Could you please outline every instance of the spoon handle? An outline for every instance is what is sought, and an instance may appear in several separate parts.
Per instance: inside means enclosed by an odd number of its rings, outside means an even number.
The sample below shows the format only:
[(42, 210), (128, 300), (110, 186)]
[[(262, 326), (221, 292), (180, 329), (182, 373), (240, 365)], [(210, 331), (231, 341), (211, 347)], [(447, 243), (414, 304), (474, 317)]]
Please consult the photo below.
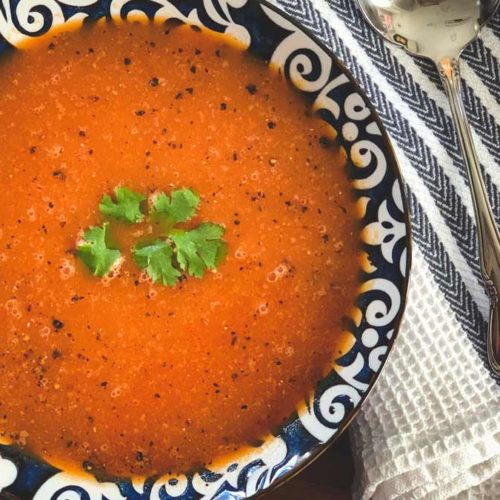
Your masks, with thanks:
[(442, 81), (450, 102), (452, 113), (457, 129), (464, 158), (468, 173), (475, 212), (479, 238), (480, 267), (482, 276), (491, 301), (490, 315), (487, 336), (487, 350), (489, 363), (494, 373), (500, 375), (500, 235), (488, 200), (484, 183), (481, 173), (478, 159), (464, 107), (462, 97), (459, 60), (454, 58), (443, 58), (438, 62), (438, 67)]

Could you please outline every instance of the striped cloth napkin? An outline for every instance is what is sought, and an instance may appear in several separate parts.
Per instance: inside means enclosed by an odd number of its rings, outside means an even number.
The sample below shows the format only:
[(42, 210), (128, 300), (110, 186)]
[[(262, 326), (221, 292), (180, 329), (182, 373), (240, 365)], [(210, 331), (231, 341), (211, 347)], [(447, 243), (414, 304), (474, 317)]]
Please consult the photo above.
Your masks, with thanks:
[[(277, 5), (308, 28), (338, 55), (361, 84), (378, 111), (393, 141), (406, 183), (413, 228), (414, 251), (412, 275), (405, 319), (393, 354), (376, 387), (351, 428), (351, 435), (356, 467), (353, 495), (355, 499), (436, 499), (455, 498), (500, 499), (500, 378), (495, 379), (487, 368), (485, 342), (489, 301), (480, 280), (475, 221), (466, 173), (447, 101), (433, 63), (411, 57), (400, 48), (388, 44), (370, 30), (354, 0), (273, 0)], [(500, 224), (500, 12), (463, 55), (464, 97), (490, 199)]]

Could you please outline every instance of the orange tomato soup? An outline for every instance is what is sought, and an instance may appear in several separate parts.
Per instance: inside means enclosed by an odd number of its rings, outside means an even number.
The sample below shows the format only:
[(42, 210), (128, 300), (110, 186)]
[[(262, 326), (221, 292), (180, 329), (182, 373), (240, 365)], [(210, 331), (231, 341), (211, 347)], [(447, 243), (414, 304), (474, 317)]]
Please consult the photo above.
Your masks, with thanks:
[[(263, 438), (284, 421), (325, 372), (341, 347), (345, 318), (354, 302), (357, 285), (358, 225), (342, 152), (333, 145), (329, 128), (308, 112), (308, 104), (280, 76), (218, 36), (185, 27), (123, 24), (117, 27), (108, 23), (45, 39), (42, 44), (9, 55), (2, 60), (0, 82), (0, 183), (2, 207), (0, 211), (0, 429), (3, 442), (14, 443), (60, 467), (98, 471), (114, 476), (182, 471), (205, 464)], [(94, 277), (76, 256), (75, 247), (84, 229), (105, 221), (98, 208), (100, 199), (120, 184), (145, 193), (190, 186), (202, 197), (196, 221), (212, 221), (225, 226), (228, 254), (219, 268), (200, 279), (188, 276), (172, 288), (146, 281), (128, 251), (113, 279)], [(113, 238), (124, 246), (152, 230), (147, 221), (137, 225), (115, 224)]]

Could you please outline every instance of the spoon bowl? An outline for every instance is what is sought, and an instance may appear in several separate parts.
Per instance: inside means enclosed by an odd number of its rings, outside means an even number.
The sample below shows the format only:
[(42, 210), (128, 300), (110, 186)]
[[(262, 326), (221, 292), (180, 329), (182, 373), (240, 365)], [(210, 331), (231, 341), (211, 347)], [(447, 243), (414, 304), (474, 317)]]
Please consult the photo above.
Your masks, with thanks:
[(500, 0), (362, 0), (358, 0), (365, 16), (376, 31), (392, 42), (402, 46), (409, 52), (415, 55), (429, 58), (438, 63), (442, 57), (458, 57), (464, 48), (477, 37), (481, 29), (488, 21), (500, 3)]
[(449, 99), (453, 118), (457, 129), (464, 160), (468, 173), (478, 232), (479, 241), (480, 267), (485, 287), (490, 297), (490, 315), (486, 341), (488, 361), (493, 372), (500, 376), (500, 235), (488, 200), (480, 166), (463, 104), (462, 97), (459, 57), (464, 48), (477, 37), (481, 29), (493, 15), (500, 4), (500, 0), (357, 0), (365, 16), (375, 31), (391, 42), (403, 46), (409, 53), (434, 61), (439, 71), (444, 87)]

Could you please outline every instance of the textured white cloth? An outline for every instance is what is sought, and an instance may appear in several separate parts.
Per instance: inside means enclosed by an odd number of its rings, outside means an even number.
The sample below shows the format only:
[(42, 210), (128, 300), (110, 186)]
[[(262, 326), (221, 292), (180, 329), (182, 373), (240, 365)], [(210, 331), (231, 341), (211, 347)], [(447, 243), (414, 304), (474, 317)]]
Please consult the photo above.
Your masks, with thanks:
[(432, 275), (420, 252), (416, 248), (405, 319), (393, 353), (377, 384), (351, 428), (357, 475), (354, 487), (354, 497), (362, 499), (443, 499), (452, 497), (467, 499), (500, 499), (500, 391), (481, 363), (439, 291)]

